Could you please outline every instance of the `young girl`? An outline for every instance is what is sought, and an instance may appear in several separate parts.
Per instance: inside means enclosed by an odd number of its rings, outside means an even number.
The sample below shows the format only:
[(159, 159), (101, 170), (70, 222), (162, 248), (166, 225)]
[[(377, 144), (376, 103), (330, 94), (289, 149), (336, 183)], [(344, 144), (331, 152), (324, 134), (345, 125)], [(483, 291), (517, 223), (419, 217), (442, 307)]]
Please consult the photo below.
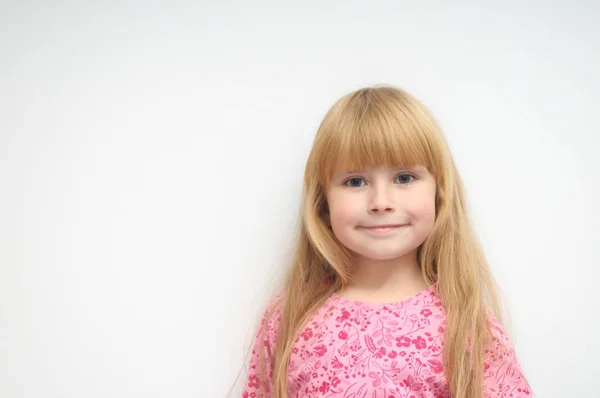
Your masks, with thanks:
[(243, 397), (309, 398), (316, 397), (396, 398), (407, 397), (529, 397), (531, 392), (512, 347), (502, 328), (494, 285), (484, 254), (469, 222), (462, 182), (442, 132), (424, 106), (407, 92), (394, 87), (378, 86), (357, 90), (343, 97), (330, 109), (319, 128), (305, 168), (301, 224), (296, 250), (281, 293), (269, 304), (255, 340)]

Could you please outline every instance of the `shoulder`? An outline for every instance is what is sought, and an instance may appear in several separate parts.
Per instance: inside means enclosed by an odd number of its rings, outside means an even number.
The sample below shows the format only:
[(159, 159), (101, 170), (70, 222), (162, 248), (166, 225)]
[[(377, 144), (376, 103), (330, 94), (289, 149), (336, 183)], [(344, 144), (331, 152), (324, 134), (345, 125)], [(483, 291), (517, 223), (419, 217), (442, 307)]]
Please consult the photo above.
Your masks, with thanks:
[(529, 385), (523, 373), (521, 365), (514, 348), (506, 332), (501, 324), (493, 314), (488, 314), (492, 339), (484, 351), (484, 379), (485, 397), (507, 396), (518, 397), (527, 397), (532, 396)]
[(259, 333), (263, 333), (269, 341), (273, 341), (281, 323), (282, 313), (282, 309), (285, 297), (284, 293), (280, 293), (269, 300), (262, 313), (260, 321)]
[(490, 312), (488, 312), (489, 325), (492, 339), (486, 351), (489, 360), (514, 357), (516, 358), (515, 350), (503, 326), (496, 316), (495, 316)]

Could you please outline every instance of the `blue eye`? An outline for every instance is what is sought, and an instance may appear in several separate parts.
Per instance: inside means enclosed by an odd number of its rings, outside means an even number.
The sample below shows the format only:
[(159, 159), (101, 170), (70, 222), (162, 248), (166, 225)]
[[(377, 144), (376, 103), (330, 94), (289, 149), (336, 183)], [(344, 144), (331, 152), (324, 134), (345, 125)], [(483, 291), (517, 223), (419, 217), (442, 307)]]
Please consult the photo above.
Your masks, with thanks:
[(398, 180), (400, 184), (407, 184), (411, 182), (415, 177), (409, 174), (404, 173), (399, 175), (398, 175), (395, 180), (396, 181)]
[(345, 181), (344, 185), (346, 185), (352, 187), (359, 187), (363, 186), (360, 184), (365, 182), (364, 181), (362, 178), (358, 178), (354, 177), (356, 178), (351, 178), (346, 181)]

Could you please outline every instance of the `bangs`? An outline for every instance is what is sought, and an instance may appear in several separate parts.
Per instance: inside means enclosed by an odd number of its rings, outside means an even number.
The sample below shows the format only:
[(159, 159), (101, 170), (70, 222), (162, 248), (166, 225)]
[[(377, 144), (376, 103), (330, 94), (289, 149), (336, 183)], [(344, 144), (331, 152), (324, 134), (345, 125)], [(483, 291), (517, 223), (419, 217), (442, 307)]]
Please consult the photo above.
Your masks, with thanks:
[(378, 89), (374, 92), (362, 91), (354, 94), (346, 104), (338, 103), (327, 116), (319, 132), (322, 136), (320, 153), (317, 157), (321, 167), (317, 167), (317, 177), (322, 185), (326, 185), (338, 172), (348, 170), (359, 170), (374, 166), (385, 166), (402, 168), (422, 165), (435, 175), (439, 166), (439, 149), (435, 144), (437, 126), (422, 107), (411, 97), (405, 98)]

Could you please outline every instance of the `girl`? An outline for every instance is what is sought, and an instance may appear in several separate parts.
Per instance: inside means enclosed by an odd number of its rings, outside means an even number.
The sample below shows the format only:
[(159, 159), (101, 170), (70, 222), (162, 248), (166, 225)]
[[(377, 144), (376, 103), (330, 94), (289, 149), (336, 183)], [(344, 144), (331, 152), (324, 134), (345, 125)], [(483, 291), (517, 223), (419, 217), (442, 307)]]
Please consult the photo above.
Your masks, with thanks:
[(321, 123), (305, 168), (301, 224), (296, 250), (281, 293), (268, 306), (255, 340), (243, 397), (309, 398), (316, 397), (398, 398), (403, 397), (528, 397), (531, 392), (512, 347), (502, 328), (494, 285), (484, 254), (469, 222), (462, 182), (444, 137), (433, 118), (419, 101), (403, 90), (386, 85), (355, 90), (335, 103)]

